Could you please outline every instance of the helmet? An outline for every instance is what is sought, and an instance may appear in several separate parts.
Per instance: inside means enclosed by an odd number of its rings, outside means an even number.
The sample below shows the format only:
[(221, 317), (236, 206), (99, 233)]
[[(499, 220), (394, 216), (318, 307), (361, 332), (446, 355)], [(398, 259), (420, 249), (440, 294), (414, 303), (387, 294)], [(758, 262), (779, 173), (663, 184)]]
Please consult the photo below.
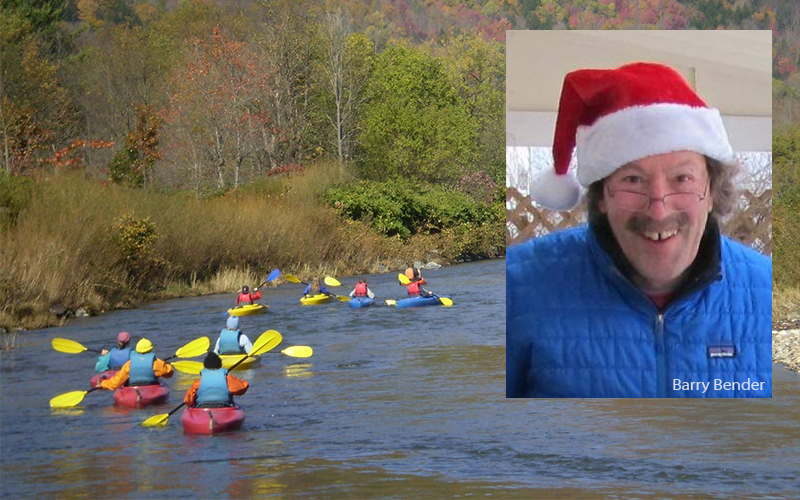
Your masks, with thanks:
[(126, 343), (130, 341), (131, 339), (131, 335), (127, 332), (123, 331), (118, 334), (117, 338), (118, 342)]
[(246, 285), (245, 284), (242, 288), (242, 293), (248, 293), (249, 291), (249, 287)]
[(238, 329), (239, 323), (239, 318), (236, 316), (230, 316), (227, 320), (227, 328), (230, 330), (234, 330)]
[(142, 354), (150, 352), (153, 348), (153, 344), (147, 339), (143, 338), (136, 344), (136, 352)]

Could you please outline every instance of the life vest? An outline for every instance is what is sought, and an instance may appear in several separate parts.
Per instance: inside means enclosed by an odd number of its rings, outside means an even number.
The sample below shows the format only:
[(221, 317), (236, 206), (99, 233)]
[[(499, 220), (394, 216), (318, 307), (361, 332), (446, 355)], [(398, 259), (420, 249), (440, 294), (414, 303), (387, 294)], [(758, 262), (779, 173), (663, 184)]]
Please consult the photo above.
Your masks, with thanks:
[(236, 354), (245, 353), (239, 342), (240, 330), (230, 330), (226, 328), (221, 330), (219, 344), (219, 354)]
[(218, 403), (220, 404), (231, 403), (231, 395), (228, 388), (227, 381), (227, 370), (223, 368), (217, 369), (209, 369), (205, 368), (200, 372), (201, 379), (197, 393), (196, 404), (199, 405), (211, 403)]
[(130, 358), (132, 349), (130, 346), (123, 349), (120, 349), (116, 347), (112, 348), (109, 353), (108, 369), (119, 370)]
[(408, 286), (408, 295), (411, 296), (419, 296), (420, 294), (420, 283), (417, 281), (413, 281), (415, 282), (411, 282)]
[(154, 373), (153, 366), (155, 359), (155, 354), (152, 352), (141, 354), (134, 351), (131, 353), (130, 360), (129, 383), (131, 385), (144, 385), (150, 383), (156, 383), (156, 377)]
[(360, 282), (355, 285), (355, 294), (353, 294), (357, 297), (368, 297), (368, 288), (366, 283), (360, 283)]
[(252, 295), (251, 293), (240, 293), (238, 296), (237, 300), (237, 304), (245, 303), (248, 304), (253, 304), (253, 300)]

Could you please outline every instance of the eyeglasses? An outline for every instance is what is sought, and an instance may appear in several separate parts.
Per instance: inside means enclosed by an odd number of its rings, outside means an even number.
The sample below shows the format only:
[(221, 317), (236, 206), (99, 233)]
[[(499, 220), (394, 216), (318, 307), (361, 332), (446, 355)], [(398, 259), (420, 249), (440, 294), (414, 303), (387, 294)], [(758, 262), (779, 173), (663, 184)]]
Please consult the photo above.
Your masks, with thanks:
[(708, 187), (707, 185), (702, 194), (687, 192), (680, 192), (667, 194), (660, 198), (653, 198), (644, 193), (623, 190), (613, 191), (608, 187), (609, 196), (615, 199), (620, 208), (631, 211), (646, 211), (650, 206), (653, 201), (661, 201), (665, 208), (676, 211), (688, 210), (693, 208), (701, 201), (707, 197)]

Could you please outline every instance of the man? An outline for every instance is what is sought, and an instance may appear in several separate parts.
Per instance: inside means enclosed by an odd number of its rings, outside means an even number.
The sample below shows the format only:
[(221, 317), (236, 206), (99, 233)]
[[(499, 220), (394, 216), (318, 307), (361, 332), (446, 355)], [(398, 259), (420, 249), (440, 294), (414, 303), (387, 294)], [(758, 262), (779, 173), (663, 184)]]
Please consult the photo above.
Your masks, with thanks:
[(357, 283), (352, 291), (350, 292), (349, 296), (357, 298), (369, 298), (374, 299), (374, 294), (368, 287), (365, 279), (361, 278)]
[(203, 362), (204, 368), (201, 372), (200, 380), (195, 381), (185, 395), (184, 401), (188, 406), (209, 407), (229, 406), (233, 404), (233, 395), (241, 396), (248, 390), (249, 383), (231, 375), (222, 366), (221, 358), (215, 352), (209, 352)]
[(507, 397), (771, 397), (771, 260), (720, 234), (718, 219), (732, 209), (735, 199), (732, 179), (737, 167), (719, 112), (706, 106), (677, 72), (659, 64), (635, 63), (611, 70), (579, 70), (566, 75), (559, 106), (553, 149), (554, 170), (531, 184), (532, 197), (547, 207), (563, 210), (575, 205), (581, 192), (568, 173), (573, 147), (576, 151), (579, 183), (588, 189), (589, 224), (548, 235), (509, 249), (507, 259)]
[(235, 316), (230, 316), (226, 322), (226, 328), (222, 329), (213, 351), (217, 354), (229, 355), (234, 354), (249, 354), (252, 348), (252, 344), (248, 337), (239, 330), (239, 318)]
[(104, 389), (113, 390), (123, 386), (127, 381), (129, 385), (137, 386), (144, 385), (154, 385), (158, 383), (157, 377), (171, 378), (173, 374), (173, 367), (168, 363), (158, 358), (152, 353), (153, 347), (152, 343), (147, 339), (143, 338), (136, 345), (135, 353), (131, 353), (130, 360), (123, 364), (119, 372), (111, 378), (99, 382), (98, 386)]
[(240, 304), (247, 305), (252, 305), (255, 300), (259, 300), (261, 297), (258, 287), (254, 288), (254, 293), (251, 293), (248, 286), (244, 285), (240, 293), (237, 297), (235, 304), (235, 307), (239, 307)]

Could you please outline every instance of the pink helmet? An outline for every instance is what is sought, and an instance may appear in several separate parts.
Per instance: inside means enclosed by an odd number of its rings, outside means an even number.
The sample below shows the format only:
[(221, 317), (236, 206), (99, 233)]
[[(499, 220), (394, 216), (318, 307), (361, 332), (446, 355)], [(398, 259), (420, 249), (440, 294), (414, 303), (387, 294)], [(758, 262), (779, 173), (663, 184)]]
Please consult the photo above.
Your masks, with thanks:
[(122, 343), (129, 342), (131, 339), (131, 335), (127, 332), (123, 331), (118, 334), (117, 339), (120, 342), (124, 342)]

